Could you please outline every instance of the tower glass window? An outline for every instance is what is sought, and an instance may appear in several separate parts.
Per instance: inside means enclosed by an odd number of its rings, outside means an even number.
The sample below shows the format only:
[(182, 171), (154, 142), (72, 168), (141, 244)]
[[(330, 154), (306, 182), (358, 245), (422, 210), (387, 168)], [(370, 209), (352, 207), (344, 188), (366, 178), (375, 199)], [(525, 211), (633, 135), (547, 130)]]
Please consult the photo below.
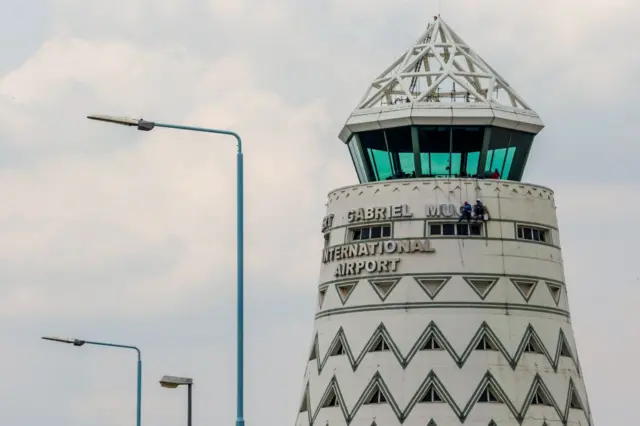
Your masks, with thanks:
[(363, 132), (358, 135), (364, 152), (365, 162), (367, 162), (372, 180), (377, 181), (393, 179), (415, 177), (415, 169), (414, 152), (412, 146), (411, 131), (411, 127), (399, 127), (388, 129)]
[(419, 156), (422, 176), (431, 177), (441, 177), (472, 176), (478, 173), (479, 158), (482, 151), (484, 128), (477, 126), (473, 127), (465, 126), (440, 126), (436, 127), (418, 127), (418, 136)]
[(367, 167), (365, 166), (364, 159), (361, 149), (362, 148), (357, 135), (353, 135), (353, 136), (348, 144), (349, 151), (353, 162), (355, 166), (357, 175), (360, 182), (364, 182), (372, 180), (368, 175), (367, 171)]
[(452, 157), (450, 150), (450, 144), (451, 144), (449, 127), (440, 126), (438, 127), (431, 127), (419, 128), (418, 133), (420, 162), (423, 176), (435, 177), (448, 176), (451, 168), (460, 168), (460, 159), (457, 155)]
[(484, 171), (488, 174), (497, 171), (502, 179), (515, 180), (520, 180), (533, 138), (533, 135), (517, 131), (496, 127), (491, 127), (488, 135), (489, 139), (489, 144), (486, 156)]
[(348, 144), (350, 153), (360, 181), (365, 182), (422, 177), (435, 178), (462, 177), (495, 178), (494, 172), (498, 173), (500, 179), (520, 181), (534, 136), (535, 135), (514, 130), (490, 126), (404, 126), (392, 128), (374, 130), (354, 134)]

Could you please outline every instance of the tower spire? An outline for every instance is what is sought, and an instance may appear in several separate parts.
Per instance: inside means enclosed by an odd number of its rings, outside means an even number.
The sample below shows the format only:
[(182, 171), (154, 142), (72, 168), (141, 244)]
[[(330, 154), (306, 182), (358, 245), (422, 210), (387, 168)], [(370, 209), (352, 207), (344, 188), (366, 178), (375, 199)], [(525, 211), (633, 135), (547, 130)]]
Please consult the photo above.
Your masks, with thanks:
[(433, 122), (434, 117), (445, 114), (468, 124), (491, 125), (537, 134), (545, 127), (538, 115), (533, 109), (505, 78), (501, 75), (455, 32), (438, 13), (414, 43), (388, 67), (372, 81), (341, 132), (339, 138), (346, 143), (354, 132), (370, 130), (376, 128), (397, 126), (399, 122), (423, 125)]
[[(436, 102), (452, 103), (457, 102), (495, 104), (531, 111), (532, 109), (505, 79), (501, 76), (456, 33), (440, 16), (438, 2), (438, 14), (428, 27), (423, 36), (378, 77), (373, 81), (357, 109), (362, 109), (398, 103), (401, 98), (413, 103)], [(410, 91), (411, 83), (417, 80), (419, 84)]]

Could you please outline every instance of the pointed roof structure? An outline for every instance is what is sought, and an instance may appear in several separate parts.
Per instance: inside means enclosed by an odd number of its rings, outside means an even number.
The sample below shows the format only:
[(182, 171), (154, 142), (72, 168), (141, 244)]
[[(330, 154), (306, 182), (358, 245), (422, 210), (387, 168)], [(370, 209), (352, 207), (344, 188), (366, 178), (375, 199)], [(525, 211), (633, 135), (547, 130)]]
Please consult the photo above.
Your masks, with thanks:
[(354, 132), (411, 125), (488, 125), (507, 128), (537, 134), (544, 126), (538, 115), (504, 78), (476, 53), (440, 16), (436, 16), (416, 42), (371, 83), (365, 95), (352, 113), (340, 134), (340, 139), (346, 143)]

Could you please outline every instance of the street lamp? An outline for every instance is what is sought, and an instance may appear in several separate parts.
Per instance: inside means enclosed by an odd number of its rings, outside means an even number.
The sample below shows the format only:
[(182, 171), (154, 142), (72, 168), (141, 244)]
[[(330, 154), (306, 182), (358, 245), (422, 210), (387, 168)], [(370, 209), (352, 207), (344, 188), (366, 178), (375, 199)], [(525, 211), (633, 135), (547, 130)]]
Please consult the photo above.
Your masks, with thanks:
[(88, 119), (127, 126), (134, 127), (142, 131), (150, 131), (157, 127), (181, 130), (225, 135), (235, 137), (237, 144), (237, 269), (237, 411), (236, 426), (244, 426), (244, 394), (243, 390), (244, 380), (244, 283), (244, 237), (243, 182), (243, 163), (242, 140), (238, 134), (231, 131), (154, 122), (142, 119), (138, 119), (105, 115), (88, 115)]
[(128, 349), (135, 350), (137, 354), (137, 393), (136, 416), (136, 425), (141, 426), (141, 396), (142, 374), (142, 370), (141, 351), (135, 346), (116, 344), (103, 342), (83, 340), (81, 339), (64, 338), (45, 336), (42, 339), (55, 342), (70, 344), (79, 347), (85, 345), (92, 345)]
[(187, 422), (187, 426), (192, 426), (192, 391), (193, 379), (189, 378), (178, 377), (172, 376), (164, 376), (160, 381), (160, 386), (167, 388), (176, 388), (182, 385), (186, 385), (188, 389), (188, 401)]

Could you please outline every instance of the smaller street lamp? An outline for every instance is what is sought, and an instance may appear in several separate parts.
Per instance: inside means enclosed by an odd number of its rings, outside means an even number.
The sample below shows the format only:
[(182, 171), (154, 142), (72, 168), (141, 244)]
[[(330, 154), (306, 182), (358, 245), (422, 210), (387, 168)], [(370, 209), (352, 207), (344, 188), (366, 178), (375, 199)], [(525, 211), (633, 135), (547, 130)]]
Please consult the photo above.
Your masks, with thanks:
[(89, 345), (135, 350), (137, 354), (137, 381), (136, 426), (141, 426), (141, 398), (142, 376), (142, 367), (141, 352), (139, 348), (135, 346), (95, 341), (85, 340), (73, 338), (66, 338), (47, 336), (42, 336), (43, 340), (68, 344), (72, 344), (73, 346), (80, 347), (86, 344)]
[(165, 376), (160, 380), (160, 384), (162, 387), (174, 389), (182, 385), (186, 385), (188, 389), (188, 413), (187, 426), (192, 426), (192, 391), (193, 379), (180, 377), (170, 376)]

